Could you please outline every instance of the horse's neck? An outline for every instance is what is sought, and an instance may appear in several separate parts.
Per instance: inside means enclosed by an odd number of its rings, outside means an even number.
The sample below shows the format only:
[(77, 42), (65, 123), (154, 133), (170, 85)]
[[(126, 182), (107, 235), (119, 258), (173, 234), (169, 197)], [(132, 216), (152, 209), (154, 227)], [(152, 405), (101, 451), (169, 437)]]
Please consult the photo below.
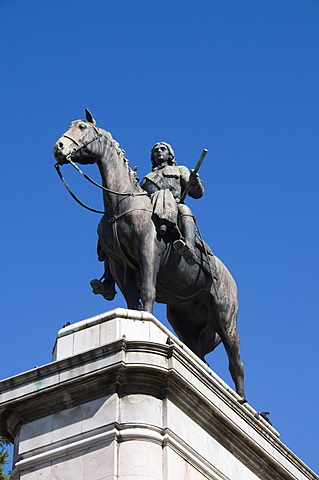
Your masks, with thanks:
[[(135, 192), (139, 190), (138, 186), (134, 184), (132, 175), (129, 168), (128, 163), (125, 159), (122, 152), (119, 152), (117, 148), (112, 146), (105, 146), (104, 152), (98, 162), (97, 162), (102, 180), (102, 185), (113, 192), (122, 193), (128, 193)], [(117, 208), (121, 199), (124, 197), (104, 191), (103, 194), (105, 207), (113, 209)]]

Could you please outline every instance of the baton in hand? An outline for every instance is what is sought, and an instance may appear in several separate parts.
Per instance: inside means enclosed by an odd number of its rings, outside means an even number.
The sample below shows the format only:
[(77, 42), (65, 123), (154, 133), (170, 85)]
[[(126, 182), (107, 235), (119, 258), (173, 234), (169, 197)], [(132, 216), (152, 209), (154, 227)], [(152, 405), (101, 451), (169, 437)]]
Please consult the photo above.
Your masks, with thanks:
[[(207, 149), (203, 149), (203, 150), (199, 159), (193, 171), (195, 173), (197, 173), (208, 151)], [(180, 201), (179, 203), (183, 203), (186, 197), (191, 186), (191, 184), (190, 180), (189, 180), (181, 196)]]

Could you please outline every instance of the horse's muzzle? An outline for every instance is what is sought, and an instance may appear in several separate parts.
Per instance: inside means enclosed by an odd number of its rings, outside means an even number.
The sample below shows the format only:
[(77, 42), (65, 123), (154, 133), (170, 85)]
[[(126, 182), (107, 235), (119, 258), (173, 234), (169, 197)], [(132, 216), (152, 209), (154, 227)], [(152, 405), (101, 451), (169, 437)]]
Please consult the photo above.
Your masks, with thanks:
[(53, 153), (54, 157), (59, 164), (62, 165), (68, 163), (69, 161), (68, 159), (69, 155), (72, 155), (74, 149), (70, 151), (69, 148), (65, 148), (65, 146), (61, 140), (58, 140), (55, 145), (53, 149)]
[(63, 154), (58, 150), (54, 147), (53, 149), (53, 153), (54, 157), (59, 165), (64, 165), (62, 164), (68, 163), (68, 161), (66, 157), (67, 156)]

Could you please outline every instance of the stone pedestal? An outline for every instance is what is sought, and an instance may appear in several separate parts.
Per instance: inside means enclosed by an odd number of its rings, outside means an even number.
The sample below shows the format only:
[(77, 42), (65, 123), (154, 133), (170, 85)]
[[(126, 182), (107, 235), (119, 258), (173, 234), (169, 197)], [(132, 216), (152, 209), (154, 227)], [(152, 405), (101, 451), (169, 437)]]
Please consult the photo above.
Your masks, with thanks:
[(192, 353), (151, 314), (119, 308), (66, 327), (59, 331), (51, 363), (0, 382), (0, 434), (16, 443), (11, 480), (208, 480), (319, 480), (313, 472), (279, 441), (277, 432), (265, 421), (254, 417), (255, 412), (248, 404), (240, 405), (237, 394)]

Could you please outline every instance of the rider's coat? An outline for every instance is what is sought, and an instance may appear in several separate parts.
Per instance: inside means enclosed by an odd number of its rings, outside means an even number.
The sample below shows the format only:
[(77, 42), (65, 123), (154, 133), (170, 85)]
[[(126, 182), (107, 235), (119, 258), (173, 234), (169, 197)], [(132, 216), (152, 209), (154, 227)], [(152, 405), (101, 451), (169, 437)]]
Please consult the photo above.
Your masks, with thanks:
[[(160, 220), (165, 222), (173, 228), (177, 225), (177, 218), (180, 213), (186, 214), (185, 205), (178, 205), (181, 196), (189, 180), (190, 172), (188, 168), (184, 166), (170, 165), (165, 164), (154, 168), (153, 171), (146, 175), (141, 182), (141, 187), (148, 192), (151, 197), (154, 213)], [(196, 199), (202, 197), (204, 190), (203, 184), (200, 179), (197, 185), (191, 185), (187, 194)]]

